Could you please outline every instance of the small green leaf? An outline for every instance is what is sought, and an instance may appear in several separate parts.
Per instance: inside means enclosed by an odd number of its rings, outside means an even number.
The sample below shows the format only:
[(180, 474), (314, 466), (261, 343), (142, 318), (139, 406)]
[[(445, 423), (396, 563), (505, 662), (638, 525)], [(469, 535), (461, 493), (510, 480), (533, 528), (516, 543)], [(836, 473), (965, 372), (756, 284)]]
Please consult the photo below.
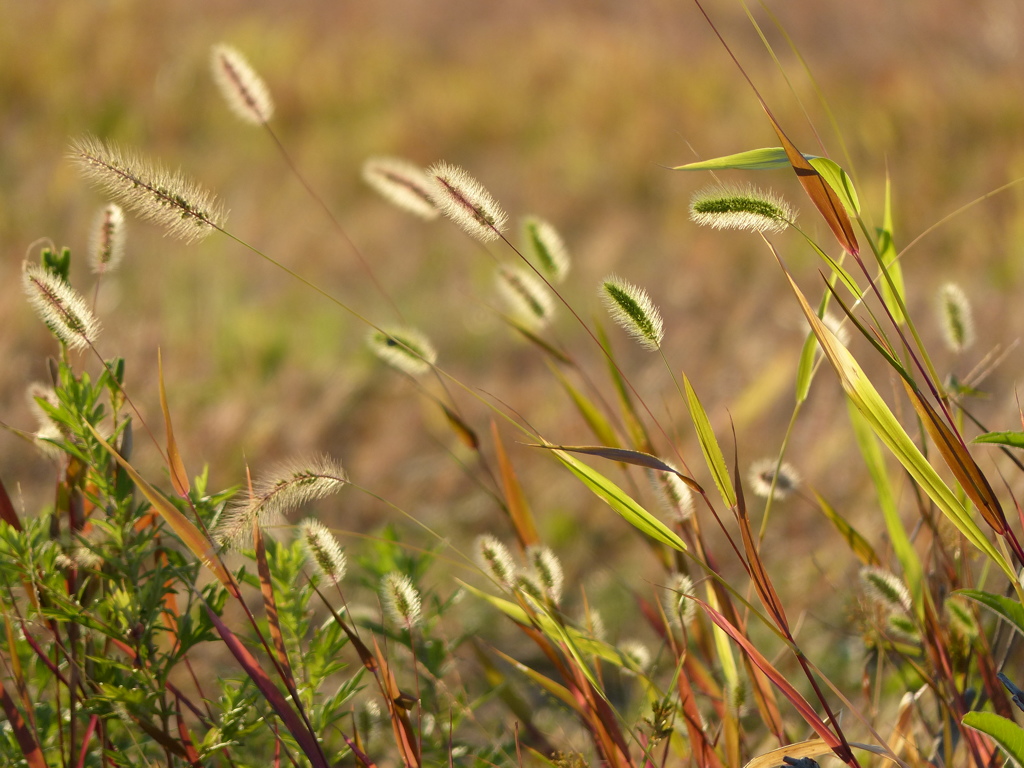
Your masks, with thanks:
[(1019, 448), (1024, 448), (1024, 432), (992, 432), (981, 435), (973, 439), (973, 443), (988, 443), (1005, 445), (1010, 447)]
[(988, 712), (969, 712), (962, 718), (962, 723), (967, 726), (990, 736), (997, 744), (1019, 767), (1024, 768), (1024, 730), (1014, 722), (997, 714)]
[[(712, 159), (696, 162), (674, 167), (673, 170), (685, 170), (689, 171), (704, 170), (767, 170), (791, 167), (785, 150), (781, 147), (756, 149)], [(805, 155), (805, 159), (812, 160), (815, 156)]]
[(730, 508), (736, 506), (737, 502), (736, 493), (732, 484), (724, 457), (710, 423), (709, 419), (688, 378), (684, 374), (683, 378), (687, 402), (696, 430), (698, 439), (707, 464), (722, 497)]
[(1024, 635), (1024, 608), (1019, 601), (1004, 596), (973, 589), (963, 589), (953, 592), (981, 603), (1001, 616)]

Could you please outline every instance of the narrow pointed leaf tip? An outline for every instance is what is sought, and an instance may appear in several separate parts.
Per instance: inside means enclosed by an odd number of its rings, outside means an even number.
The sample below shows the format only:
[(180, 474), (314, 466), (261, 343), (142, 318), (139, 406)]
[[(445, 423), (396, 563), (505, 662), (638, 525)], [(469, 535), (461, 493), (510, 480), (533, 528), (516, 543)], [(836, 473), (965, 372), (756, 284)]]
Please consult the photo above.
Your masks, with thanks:
[(211, 52), (211, 67), (214, 79), (230, 109), (243, 121), (255, 125), (266, 124), (274, 114), (274, 106), (269, 91), (264, 81), (251, 67), (245, 58), (236, 48), (223, 44), (214, 45)]
[(756, 232), (782, 232), (796, 219), (796, 214), (787, 201), (775, 193), (763, 191), (752, 186), (741, 187), (721, 185), (716, 185), (694, 193), (690, 207), (690, 218), (697, 224), (718, 229), (735, 229)]
[(603, 280), (600, 286), (599, 293), (612, 319), (646, 349), (653, 351), (660, 349), (664, 334), (663, 319), (646, 291), (612, 274)]
[(427, 169), (433, 185), (431, 197), (440, 211), (471, 236), (483, 242), (498, 240), (507, 226), (508, 217), (491, 194), (463, 168), (441, 161)]

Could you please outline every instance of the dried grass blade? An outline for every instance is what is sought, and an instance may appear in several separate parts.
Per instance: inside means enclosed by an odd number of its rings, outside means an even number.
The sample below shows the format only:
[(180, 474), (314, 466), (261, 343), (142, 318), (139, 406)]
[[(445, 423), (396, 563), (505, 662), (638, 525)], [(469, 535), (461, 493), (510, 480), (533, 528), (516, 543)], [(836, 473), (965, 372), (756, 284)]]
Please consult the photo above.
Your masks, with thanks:
[(264, 671), (257, 660), (213, 610), (207, 609), (208, 616), (227, 647), (288, 729), (314, 768), (330, 768), (317, 740), (305, 726), (298, 715)]
[(680, 703), (686, 723), (686, 727), (690, 740), (690, 747), (695, 762), (698, 768), (724, 768), (724, 765), (708, 739), (702, 726), (702, 718), (696, 703), (695, 695), (685, 670), (681, 668), (677, 675), (677, 686), (680, 697)]
[(987, 479), (967, 449), (932, 406), (919, 392), (904, 381), (907, 394), (924, 425), (947, 465), (990, 527), (999, 535), (1005, 535), (1007, 531), (1007, 522), (1000, 503)]
[(192, 768), (202, 768), (202, 762), (198, 753), (195, 748), (181, 711), (180, 701), (176, 700), (175, 703), (177, 728), (179, 739), (186, 753), (186, 757), (192, 765)]
[(12, 730), (27, 764), (28, 768), (48, 768), (37, 739), (26, 723), (14, 702), (0, 680), (0, 705), (6, 715), (9, 726)]
[(399, 702), (403, 701), (406, 697), (397, 684), (394, 675), (374, 636), (374, 652), (380, 671), (379, 678), (384, 688), (386, 704), (391, 722), (396, 744), (407, 768), (418, 768), (421, 764), (417, 739), (407, 712), (404, 706), (399, 706)]
[(358, 748), (358, 746), (350, 737), (343, 733), (341, 734), (346, 743), (352, 751), (358, 762), (365, 768), (376, 768), (376, 764), (368, 755)]
[(6, 522), (19, 532), (23, 529), (10, 498), (1, 479), (0, 481), (0, 520)]
[(524, 495), (515, 470), (510, 461), (506, 452), (496, 423), (492, 420), (491, 429), (508, 512), (521, 545), (525, 548), (540, 543), (540, 539), (532, 513)]
[(568, 688), (538, 672), (496, 648), (492, 648), (493, 652), (527, 677), (539, 687), (579, 714), (583, 715), (583, 710), (578, 700)]
[(446, 405), (442, 403), (441, 406), (447, 420), (461, 442), (467, 447), (474, 451), (479, 451), (479, 439), (475, 431), (457, 414)]
[(285, 675), (287, 687), (291, 690), (295, 688), (294, 677), (290, 664), (280, 624), (269, 566), (266, 554), (265, 542), (259, 525), (253, 525), (253, 534), (255, 553), (260, 584), (270, 635), (279, 664)]
[(162, 355), (158, 349), (158, 374), (160, 403), (164, 418), (166, 431), (168, 467), (172, 484), (176, 493), (183, 498), (187, 498), (190, 488), (190, 484), (186, 470), (180, 455), (174, 435), (166, 395), (162, 366)]

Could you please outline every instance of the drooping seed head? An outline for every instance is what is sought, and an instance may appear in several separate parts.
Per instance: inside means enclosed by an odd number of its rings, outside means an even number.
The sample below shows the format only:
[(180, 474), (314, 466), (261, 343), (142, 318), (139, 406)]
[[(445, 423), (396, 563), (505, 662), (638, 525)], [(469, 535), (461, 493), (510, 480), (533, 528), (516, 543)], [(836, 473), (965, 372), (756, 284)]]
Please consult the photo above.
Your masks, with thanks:
[(735, 229), (756, 232), (782, 232), (795, 220), (795, 213), (786, 200), (774, 193), (760, 190), (752, 186), (742, 187), (718, 185), (696, 192), (691, 200), (690, 219), (701, 226), (710, 226), (717, 229)]
[(940, 289), (938, 295), (938, 309), (940, 322), (947, 347), (954, 353), (959, 353), (967, 349), (974, 343), (975, 335), (972, 308), (966, 295), (958, 285), (951, 283), (946, 283)]
[(659, 350), (664, 334), (663, 321), (659, 312), (645, 290), (634, 285), (612, 274), (601, 283), (599, 293), (613, 321), (625, 330), (645, 348), (654, 351)]
[(264, 81), (251, 67), (245, 58), (236, 48), (223, 44), (216, 44), (211, 49), (211, 70), (215, 81), (230, 109), (243, 121), (255, 125), (263, 125), (273, 117), (274, 105), (268, 89)]
[(780, 465), (776, 459), (767, 458), (756, 461), (751, 465), (749, 473), (749, 480), (751, 488), (755, 495), (765, 498), (771, 497), (775, 500), (780, 501), (784, 499), (800, 485), (801, 479), (799, 474), (791, 464), (784, 462)]
[(694, 583), (690, 577), (680, 572), (674, 572), (670, 577), (662, 593), (662, 603), (668, 622), (674, 626), (685, 627), (689, 626), (696, 617), (697, 605), (690, 598), (694, 596)]
[(559, 605), (564, 581), (563, 571), (560, 561), (551, 549), (545, 546), (534, 545), (526, 549), (526, 559), (530, 563), (536, 581), (540, 586), (546, 598), (554, 605)]
[(432, 220), (438, 217), (439, 211), (433, 200), (433, 181), (422, 168), (408, 161), (390, 157), (376, 157), (365, 160), (362, 169), (362, 178), (367, 184), (395, 206), (426, 220)]
[(100, 325), (85, 301), (69, 284), (40, 265), (24, 262), (22, 273), (23, 290), (31, 306), (59, 340), (70, 349), (77, 349), (92, 345), (99, 334)]
[(553, 318), (555, 306), (549, 288), (528, 268), (521, 265), (499, 267), (496, 274), (496, 283), (499, 293), (507, 307), (512, 318), (530, 330), (538, 330), (548, 325)]
[(552, 283), (562, 283), (571, 268), (568, 250), (561, 236), (552, 224), (537, 217), (527, 217), (522, 223), (522, 237), (524, 244), (524, 251), (531, 260)]
[(123, 211), (119, 205), (112, 203), (104, 207), (100, 212), (95, 223), (90, 244), (90, 265), (92, 273), (100, 275), (113, 271), (119, 266), (124, 254), (125, 227)]
[(391, 572), (383, 577), (381, 584), (381, 597), (386, 614), (396, 623), (410, 627), (415, 625), (421, 620), (421, 602), (419, 594), (409, 577), (399, 572)]
[(898, 612), (909, 613), (912, 607), (910, 593), (903, 581), (893, 573), (879, 567), (865, 566), (859, 571), (859, 578), (864, 589), (865, 594), (870, 601), (887, 613)]
[(450, 219), (471, 236), (483, 242), (493, 241), (499, 238), (507, 225), (507, 215), (488, 191), (462, 168), (440, 161), (427, 170), (433, 184), (431, 196), (439, 211)]
[(343, 579), (346, 572), (347, 562), (343, 549), (329, 529), (317, 520), (311, 518), (303, 521), (299, 527), (299, 536), (308, 561), (321, 574), (337, 584)]
[(376, 356), (389, 365), (413, 377), (429, 372), (436, 362), (437, 352), (427, 337), (417, 330), (406, 327), (390, 329), (372, 329), (366, 342)]
[(287, 512), (302, 505), (328, 496), (339, 491), (348, 481), (339, 463), (324, 454), (308, 458), (301, 458), (284, 463), (254, 481), (251, 496), (234, 503), (225, 512), (214, 533), (215, 538), (222, 543), (231, 545), (243, 542), (250, 536), (254, 525), (264, 527), (278, 523)]
[(660, 504), (665, 512), (675, 517), (678, 521), (683, 522), (693, 516), (694, 504), (691, 490), (687, 485), (676, 473), (672, 472), (651, 470), (649, 474), (652, 486)]
[(494, 536), (486, 534), (477, 537), (474, 546), (477, 562), (481, 569), (504, 588), (511, 588), (514, 583), (517, 569), (511, 554), (506, 546)]
[(71, 142), (69, 157), (77, 166), (85, 179), (141, 218), (163, 227), (168, 235), (190, 242), (203, 238), (216, 229), (222, 228), (226, 217), (221, 206), (211, 194), (178, 172), (171, 172), (133, 152), (125, 151), (89, 135)]

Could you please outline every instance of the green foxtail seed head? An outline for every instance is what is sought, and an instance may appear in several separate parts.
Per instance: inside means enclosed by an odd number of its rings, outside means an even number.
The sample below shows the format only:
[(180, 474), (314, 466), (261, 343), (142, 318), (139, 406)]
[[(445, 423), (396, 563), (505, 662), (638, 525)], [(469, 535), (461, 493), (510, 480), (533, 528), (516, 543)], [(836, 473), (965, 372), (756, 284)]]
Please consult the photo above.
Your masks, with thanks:
[(282, 464), (263, 475), (258, 476), (254, 482), (251, 496), (232, 503), (225, 512), (214, 533), (214, 537), (223, 544), (236, 545), (246, 541), (251, 534), (253, 525), (267, 526), (276, 524), (292, 509), (336, 493), (348, 482), (340, 463), (325, 455), (316, 455), (309, 458), (295, 459)]
[(979, 634), (979, 628), (972, 611), (965, 599), (955, 595), (946, 598), (944, 605), (945, 612), (950, 630), (960, 637), (970, 642), (976, 640)]
[(701, 226), (710, 226), (717, 229), (736, 229), (757, 232), (781, 232), (795, 220), (795, 212), (784, 199), (773, 193), (760, 190), (752, 186), (742, 187), (718, 185), (696, 192), (691, 200), (690, 219)]
[(562, 283), (569, 271), (570, 265), (568, 250), (561, 236), (551, 223), (539, 218), (530, 216), (524, 219), (522, 225), (522, 238), (524, 245), (524, 251), (530, 259), (552, 283)]
[(85, 179), (141, 218), (163, 227), (168, 235), (190, 242), (203, 238), (215, 229), (222, 228), (226, 217), (221, 206), (211, 194), (178, 172), (171, 172), (133, 152), (125, 151), (91, 136), (86, 136), (72, 142), (68, 156), (77, 166)]
[(58, 339), (70, 349), (79, 349), (94, 344), (100, 330), (100, 325), (85, 301), (69, 284), (40, 265), (24, 262), (22, 272), (22, 286), (29, 303)]
[(432, 179), (433, 186), (431, 196), (439, 211), (450, 219), (471, 236), (483, 242), (497, 240), (507, 225), (507, 215), (485, 188), (462, 168), (443, 162), (439, 162), (430, 167), (427, 172)]
[(215, 81), (230, 109), (243, 121), (255, 125), (263, 125), (273, 117), (274, 107), (268, 88), (262, 79), (251, 67), (241, 53), (234, 48), (224, 44), (219, 44), (212, 47), (211, 54), (211, 70)]
[(892, 638), (906, 642), (915, 644), (920, 642), (920, 634), (917, 626), (914, 621), (910, 616), (903, 614), (891, 614), (886, 617), (885, 627), (887, 632)]
[(644, 290), (613, 275), (608, 277), (601, 283), (599, 293), (612, 319), (632, 336), (645, 348), (654, 351), (659, 350), (664, 334), (663, 322), (659, 312)]
[(421, 602), (419, 594), (409, 577), (399, 572), (390, 572), (383, 577), (381, 584), (381, 597), (386, 614), (396, 623), (410, 627), (415, 625), (421, 620)]
[(564, 580), (563, 571), (559, 560), (552, 550), (545, 546), (536, 545), (526, 548), (526, 558), (532, 567), (533, 574), (548, 600), (556, 606), (560, 601)]
[(119, 266), (124, 254), (124, 242), (125, 238), (124, 215), (120, 206), (114, 203), (110, 203), (101, 210), (94, 226), (90, 246), (90, 268), (93, 273), (100, 275), (113, 271)]
[(539, 608), (546, 605), (546, 601), (544, 591), (535, 574), (531, 573), (518, 572), (515, 577), (513, 586), (514, 590), (524, 597), (529, 599), (535, 606)]
[(871, 602), (888, 613), (897, 612), (909, 613), (912, 607), (909, 591), (904, 583), (892, 572), (874, 566), (864, 566), (858, 574), (866, 595)]
[(506, 546), (494, 536), (486, 534), (477, 537), (474, 547), (476, 555), (476, 560), (481, 569), (500, 585), (504, 588), (509, 589), (513, 586), (517, 570), (511, 554)]
[(966, 295), (958, 285), (951, 283), (946, 283), (940, 289), (938, 295), (938, 307), (940, 322), (947, 347), (954, 353), (959, 353), (967, 349), (974, 343), (975, 337), (972, 309), (969, 301)]
[(437, 352), (427, 337), (415, 329), (404, 327), (391, 329), (372, 329), (368, 337), (368, 345), (377, 357), (389, 365), (413, 377), (428, 373), (437, 360)]
[(317, 520), (311, 518), (303, 521), (299, 526), (299, 536), (308, 561), (320, 574), (338, 584), (343, 578), (346, 572), (347, 564), (343, 549), (329, 529)]
[[(784, 462), (779, 466), (776, 459), (766, 458), (755, 462), (750, 466), (749, 479), (751, 489), (755, 495), (765, 498), (772, 496), (777, 501), (783, 500), (799, 486), (801, 481), (799, 474), (791, 464)], [(776, 470), (778, 475), (776, 480)]]
[(496, 283), (499, 293), (507, 307), (512, 318), (529, 330), (534, 331), (539, 330), (550, 323), (554, 314), (554, 303), (549, 289), (527, 266), (499, 266), (496, 275)]
[(433, 180), (418, 166), (406, 160), (390, 157), (374, 157), (366, 160), (362, 167), (362, 178), (372, 188), (395, 206), (426, 220), (436, 219), (440, 213), (433, 201)]
[(673, 516), (680, 522), (684, 522), (692, 516), (694, 509), (692, 492), (685, 482), (675, 473), (666, 471), (648, 470), (651, 483), (660, 504), (664, 511)]

